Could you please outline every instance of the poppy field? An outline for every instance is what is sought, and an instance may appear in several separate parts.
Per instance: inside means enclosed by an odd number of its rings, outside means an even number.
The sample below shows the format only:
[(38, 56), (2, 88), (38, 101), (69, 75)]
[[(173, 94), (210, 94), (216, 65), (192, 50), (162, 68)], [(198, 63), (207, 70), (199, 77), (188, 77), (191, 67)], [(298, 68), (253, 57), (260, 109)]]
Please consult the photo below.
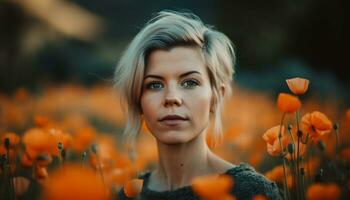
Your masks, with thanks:
[[(137, 197), (143, 185), (142, 179), (137, 179), (138, 175), (153, 169), (157, 162), (157, 152), (155, 140), (144, 125), (137, 139), (135, 153), (130, 153), (129, 147), (124, 144), (122, 133), (125, 122), (123, 109), (119, 103), (119, 94), (107, 85), (83, 86), (76, 84), (66, 84), (59, 86), (49, 86), (38, 89), (19, 88), (11, 94), (0, 93), (0, 199), (13, 200), (37, 199), (42, 200), (77, 199), (92, 200), (117, 199), (117, 193), (124, 185), (124, 192), (129, 197)], [(215, 145), (209, 128), (207, 143), (214, 153), (235, 164), (242, 162), (248, 163), (269, 179), (276, 182), (284, 199), (306, 199), (313, 200), (330, 199), (350, 199), (350, 108), (335, 99), (321, 100), (312, 95), (306, 95), (312, 82), (302, 78), (291, 78), (282, 83), (286, 85), (289, 91), (279, 91), (275, 96), (256, 91), (235, 87), (233, 94), (224, 104), (223, 121), (224, 134), (222, 139)], [(231, 200), (236, 198), (228, 194), (234, 183), (231, 179), (224, 177), (206, 176), (193, 180), (192, 189), (203, 200)], [(256, 195), (254, 199), (268, 199), (262, 195)]]

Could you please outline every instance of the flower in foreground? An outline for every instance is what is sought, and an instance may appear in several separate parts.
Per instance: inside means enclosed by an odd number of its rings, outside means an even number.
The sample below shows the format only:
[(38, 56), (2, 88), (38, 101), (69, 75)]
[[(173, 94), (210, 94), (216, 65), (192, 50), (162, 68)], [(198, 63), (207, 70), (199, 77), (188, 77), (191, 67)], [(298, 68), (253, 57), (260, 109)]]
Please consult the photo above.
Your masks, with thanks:
[(302, 118), (301, 121), (301, 128), (304, 134), (309, 134), (310, 139), (318, 139), (318, 138), (326, 133), (330, 132), (332, 129), (332, 123), (325, 114), (322, 113), (318, 111), (313, 111), (315, 112), (305, 114)]
[(92, 170), (80, 166), (75, 164), (69, 164), (64, 166), (51, 174), (50, 176), (44, 184), (43, 200), (75, 200), (79, 199), (90, 200), (105, 200), (109, 199), (106, 190), (102, 181), (96, 173)]
[(233, 180), (230, 176), (226, 175), (219, 175), (221, 176), (213, 175), (207, 175), (209, 176), (205, 176), (199, 177), (194, 179), (192, 183), (192, 188), (194, 192), (202, 198), (205, 199), (224, 199), (233, 198), (233, 197), (229, 195), (230, 191), (231, 191), (234, 184)]
[(284, 112), (285, 113), (293, 113), (301, 107), (301, 101), (295, 96), (285, 93), (280, 93), (277, 100), (277, 105), (280, 111)]
[(310, 186), (307, 190), (307, 199), (310, 200), (335, 200), (339, 199), (340, 195), (341, 192), (339, 187), (335, 184), (329, 183), (331, 184), (321, 184), (317, 183)]
[(263, 134), (263, 138), (266, 143), (267, 143), (267, 150), (269, 155), (273, 156), (277, 156), (281, 154), (282, 152), (281, 146), (278, 139), (279, 131), (281, 130), (282, 139), (281, 137), (281, 139), (282, 147), (285, 148), (289, 142), (289, 141), (288, 137), (285, 137), (284, 134), (285, 129), (284, 126), (277, 125), (269, 129)]
[(42, 129), (38, 128), (33, 128), (26, 131), (23, 137), (23, 142), (25, 145), (28, 156), (33, 160), (40, 154), (44, 154), (51, 153), (51, 152), (55, 145), (54, 137), (53, 136)]
[(143, 179), (133, 179), (129, 181), (124, 185), (124, 192), (127, 197), (132, 198), (136, 197), (141, 193), (143, 184)]
[(307, 79), (296, 77), (297, 78), (287, 79), (286, 81), (289, 88), (293, 93), (297, 95), (301, 95), (305, 93), (308, 90), (309, 80)]

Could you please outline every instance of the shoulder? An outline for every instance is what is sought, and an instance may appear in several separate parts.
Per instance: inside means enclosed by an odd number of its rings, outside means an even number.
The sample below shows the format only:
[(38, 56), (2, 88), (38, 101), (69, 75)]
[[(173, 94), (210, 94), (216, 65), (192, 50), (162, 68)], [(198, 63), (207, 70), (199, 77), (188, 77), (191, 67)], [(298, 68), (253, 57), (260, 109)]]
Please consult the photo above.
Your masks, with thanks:
[(273, 200), (278, 199), (282, 199), (279, 193), (278, 187), (277, 187), (276, 183), (269, 180), (264, 176), (256, 171), (253, 167), (245, 163), (241, 163), (240, 165), (229, 170), (226, 174), (232, 176), (234, 182), (234, 186), (232, 190), (233, 195), (234, 195), (239, 199), (252, 199), (256, 195), (265, 195), (268, 199)]

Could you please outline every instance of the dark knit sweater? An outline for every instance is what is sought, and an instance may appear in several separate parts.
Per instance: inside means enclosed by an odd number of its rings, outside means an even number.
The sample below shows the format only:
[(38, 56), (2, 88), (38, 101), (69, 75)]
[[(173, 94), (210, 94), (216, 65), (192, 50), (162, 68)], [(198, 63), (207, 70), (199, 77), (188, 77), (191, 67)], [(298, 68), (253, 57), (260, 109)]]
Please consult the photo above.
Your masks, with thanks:
[[(252, 167), (242, 162), (239, 166), (236, 166), (223, 173), (232, 177), (234, 181), (234, 186), (231, 191), (231, 194), (235, 196), (237, 200), (250, 200), (256, 195), (260, 194), (265, 195), (268, 199), (272, 200), (276, 200), (282, 199), (279, 193), (278, 187), (275, 183), (270, 181), (260, 174), (255, 171)], [(194, 194), (190, 186), (182, 187), (172, 191), (164, 191), (160, 192), (151, 190), (148, 188), (148, 184), (150, 173), (147, 173), (140, 177), (144, 180), (144, 184), (140, 195), (142, 200), (197, 200), (200, 198)], [(124, 193), (123, 188), (119, 191), (118, 200), (133, 200), (130, 198), (126, 197)]]

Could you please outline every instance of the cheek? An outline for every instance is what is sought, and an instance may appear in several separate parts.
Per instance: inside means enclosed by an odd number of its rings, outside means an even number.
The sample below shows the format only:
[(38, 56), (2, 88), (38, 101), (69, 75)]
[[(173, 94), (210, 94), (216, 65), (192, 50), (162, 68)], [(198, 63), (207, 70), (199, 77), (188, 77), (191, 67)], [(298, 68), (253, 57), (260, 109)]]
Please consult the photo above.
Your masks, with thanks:
[(203, 120), (207, 121), (207, 119), (209, 119), (210, 106), (211, 102), (211, 90), (209, 89), (205, 89), (207, 90), (202, 90), (197, 92), (192, 95), (189, 95), (186, 97), (193, 115), (195, 115), (193, 117), (199, 121), (203, 121)]
[(161, 98), (156, 95), (154, 95), (147, 93), (146, 93), (141, 96), (141, 106), (145, 121), (147, 121), (151, 120), (156, 117), (156, 111), (158, 107), (159, 109), (159, 99)]

